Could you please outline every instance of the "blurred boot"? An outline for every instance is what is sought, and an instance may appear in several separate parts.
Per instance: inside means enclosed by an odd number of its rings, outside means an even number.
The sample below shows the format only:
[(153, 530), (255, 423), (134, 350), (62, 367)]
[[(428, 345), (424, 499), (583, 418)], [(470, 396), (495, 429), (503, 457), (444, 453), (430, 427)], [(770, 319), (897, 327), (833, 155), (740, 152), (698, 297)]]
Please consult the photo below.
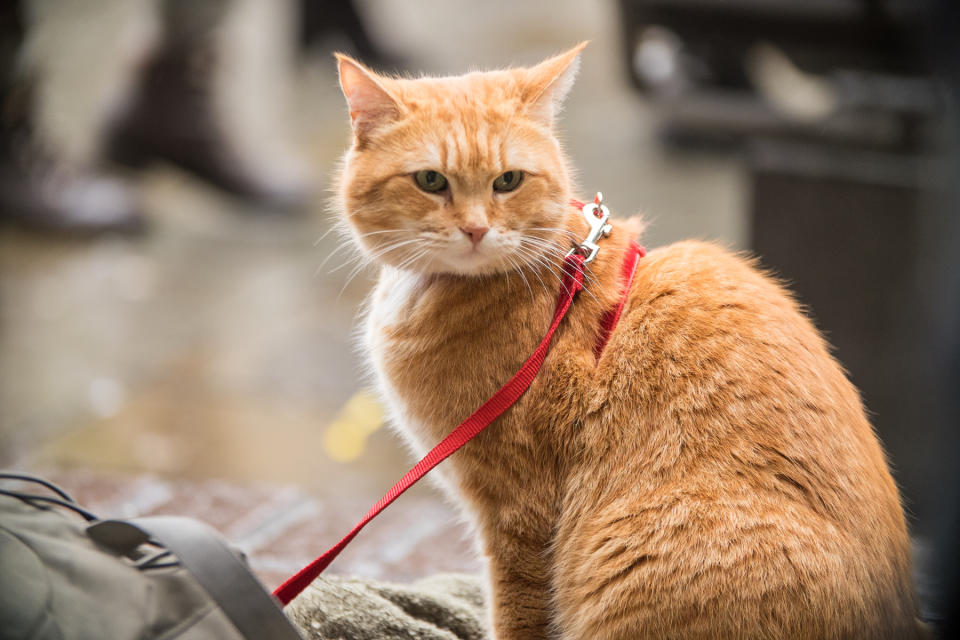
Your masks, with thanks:
[(44, 143), (35, 122), (33, 82), (29, 71), (18, 68), (25, 30), (25, 23), (21, 5), (17, 2), (0, 3), (0, 220), (44, 231), (86, 234), (105, 232), (129, 233), (142, 230), (144, 222), (136, 194), (128, 184), (87, 167), (72, 166)]
[(274, 208), (288, 210), (303, 206), (312, 194), (313, 188), (305, 171), (285, 171), (274, 164), (267, 166), (255, 153), (241, 149), (223, 117), (216, 93), (218, 74), (223, 72), (217, 38), (218, 31), (231, 4), (228, 0), (208, 0), (204, 2), (189, 0), (168, 0), (162, 4), (166, 35), (163, 43), (140, 77), (128, 108), (110, 128), (107, 141), (107, 154), (112, 160), (132, 166), (141, 166), (155, 159), (168, 161), (231, 193), (254, 200)]
[(379, 71), (390, 72), (400, 72), (405, 68), (406, 62), (403, 58), (387, 50), (370, 35), (363, 13), (357, 10), (354, 0), (299, 0), (299, 46), (305, 49), (327, 36), (345, 37), (352, 46), (347, 47), (348, 52), (355, 55), (367, 65)]
[(41, 231), (81, 235), (109, 232), (128, 234), (141, 232), (146, 227), (136, 194), (126, 181), (87, 169), (65, 166), (37, 149), (26, 146), (11, 158), (5, 154), (0, 159), (0, 220)]

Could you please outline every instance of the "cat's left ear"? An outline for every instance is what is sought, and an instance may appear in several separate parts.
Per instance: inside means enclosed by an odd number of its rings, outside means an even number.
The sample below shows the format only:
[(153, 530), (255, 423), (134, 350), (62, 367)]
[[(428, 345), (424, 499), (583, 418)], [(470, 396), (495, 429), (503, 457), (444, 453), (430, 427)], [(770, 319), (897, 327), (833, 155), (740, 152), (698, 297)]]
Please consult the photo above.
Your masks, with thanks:
[(580, 63), (579, 59), (581, 51), (587, 46), (588, 42), (583, 42), (564, 53), (553, 57), (527, 70), (528, 78), (524, 95), (524, 101), (528, 106), (528, 113), (551, 127), (556, 116), (561, 110), (563, 102), (573, 85)]
[(386, 87), (387, 80), (378, 76), (361, 64), (344, 54), (336, 53), (341, 88), (348, 103), (353, 129), (358, 142), (364, 143), (375, 130), (392, 122), (399, 118), (402, 111), (399, 103), (391, 94)]

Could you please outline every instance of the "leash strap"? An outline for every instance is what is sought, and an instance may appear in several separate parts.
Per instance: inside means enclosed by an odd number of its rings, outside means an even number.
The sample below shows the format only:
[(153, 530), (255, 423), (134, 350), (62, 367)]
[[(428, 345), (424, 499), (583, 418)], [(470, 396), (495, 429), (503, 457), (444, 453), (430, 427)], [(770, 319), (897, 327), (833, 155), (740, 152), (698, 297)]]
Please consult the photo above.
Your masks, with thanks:
[(617, 324), (627, 301), (640, 258), (646, 255), (645, 249), (635, 242), (631, 240), (621, 267), (620, 281), (622, 282), (622, 291), (618, 305), (613, 309), (607, 311), (601, 318), (600, 328), (594, 350), (595, 359), (599, 360), (613, 331)]
[(101, 520), (89, 525), (87, 532), (91, 539), (120, 553), (125, 553), (148, 541), (155, 541), (174, 554), (180, 565), (187, 569), (246, 640), (303, 640), (301, 635), (248, 568), (224, 542), (217, 532), (203, 523), (187, 518), (171, 516), (153, 516), (126, 520)]
[(316, 577), (320, 575), (345, 547), (369, 522), (433, 468), (476, 436), (516, 402), (530, 386), (538, 372), (547, 354), (552, 337), (569, 309), (575, 296), (583, 287), (583, 270), (584, 256), (575, 253), (568, 256), (563, 263), (563, 289), (558, 300), (550, 328), (539, 345), (515, 375), (486, 402), (447, 436), (393, 486), (343, 539), (279, 586), (273, 594), (284, 606), (304, 590)]

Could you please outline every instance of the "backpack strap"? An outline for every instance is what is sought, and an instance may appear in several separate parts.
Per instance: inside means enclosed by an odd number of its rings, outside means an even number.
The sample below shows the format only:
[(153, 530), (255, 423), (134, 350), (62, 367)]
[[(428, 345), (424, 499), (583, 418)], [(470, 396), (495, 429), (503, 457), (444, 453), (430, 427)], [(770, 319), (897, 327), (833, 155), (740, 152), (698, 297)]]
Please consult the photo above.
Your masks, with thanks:
[(303, 640), (301, 636), (281, 609), (277, 601), (270, 596), (248, 568), (223, 541), (219, 534), (209, 526), (189, 518), (170, 516), (155, 516), (124, 520), (100, 520), (87, 527), (88, 535), (95, 541), (123, 553), (128, 553), (140, 545), (149, 541), (157, 543), (173, 553), (179, 561), (195, 578), (243, 636), (249, 640), (268, 638), (280, 640)]

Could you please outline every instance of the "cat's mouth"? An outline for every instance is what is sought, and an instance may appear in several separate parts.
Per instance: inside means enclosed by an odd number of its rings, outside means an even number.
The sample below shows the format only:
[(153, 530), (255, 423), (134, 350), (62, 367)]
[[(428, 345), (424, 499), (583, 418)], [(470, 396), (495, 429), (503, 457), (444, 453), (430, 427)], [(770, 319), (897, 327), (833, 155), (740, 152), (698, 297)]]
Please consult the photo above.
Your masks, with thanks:
[(432, 263), (441, 267), (439, 270), (459, 275), (472, 275), (477, 276), (516, 271), (523, 271), (542, 266), (549, 268), (555, 255), (562, 256), (564, 251), (554, 242), (509, 230), (491, 229), (487, 235), (478, 242), (472, 242), (464, 238), (448, 237), (448, 241), (434, 253)]
[(445, 252), (443, 262), (453, 271), (460, 274), (476, 275), (488, 273), (499, 270), (502, 260), (501, 251), (491, 245), (485, 246), (482, 242), (468, 247), (456, 246)]
[(399, 240), (386, 242), (384, 247), (372, 249), (377, 259), (398, 268), (430, 274), (448, 274), (464, 276), (484, 276), (515, 271), (525, 271), (540, 265), (548, 267), (554, 254), (563, 255), (552, 243), (528, 234), (521, 234), (511, 230), (491, 229), (480, 241), (473, 241), (460, 232), (431, 235), (408, 236)]
[(501, 235), (494, 230), (490, 230), (483, 238), (477, 241), (472, 241), (464, 235), (450, 237), (448, 242), (438, 257), (454, 273), (473, 275), (485, 274), (501, 270), (506, 248)]
[(492, 232), (489, 238), (484, 238), (478, 242), (472, 242), (468, 239), (454, 236), (449, 236), (440, 241), (434, 241), (426, 253), (420, 253), (420, 259), (405, 261), (405, 266), (414, 270), (436, 273), (447, 273), (459, 275), (488, 275), (510, 269), (510, 243)]

